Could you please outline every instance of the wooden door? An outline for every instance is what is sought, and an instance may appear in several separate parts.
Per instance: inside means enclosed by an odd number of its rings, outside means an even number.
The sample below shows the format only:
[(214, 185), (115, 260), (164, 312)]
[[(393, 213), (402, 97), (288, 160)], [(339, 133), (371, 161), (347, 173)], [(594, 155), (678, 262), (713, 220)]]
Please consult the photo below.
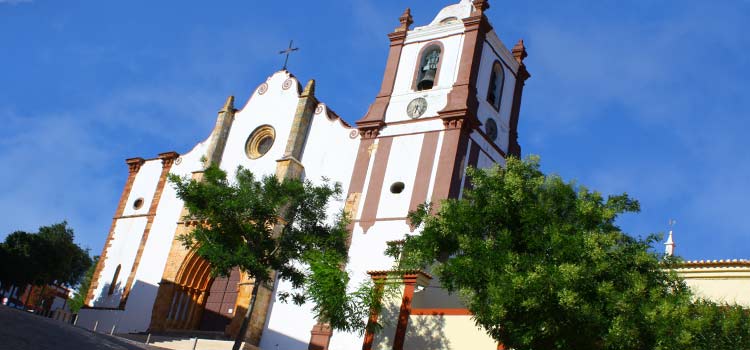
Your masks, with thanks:
[(209, 289), (199, 329), (205, 331), (217, 331), (224, 332), (226, 327), (231, 321), (235, 312), (234, 308), (238, 292), (238, 284), (240, 280), (240, 272), (236, 269), (232, 271), (229, 277), (216, 277)]

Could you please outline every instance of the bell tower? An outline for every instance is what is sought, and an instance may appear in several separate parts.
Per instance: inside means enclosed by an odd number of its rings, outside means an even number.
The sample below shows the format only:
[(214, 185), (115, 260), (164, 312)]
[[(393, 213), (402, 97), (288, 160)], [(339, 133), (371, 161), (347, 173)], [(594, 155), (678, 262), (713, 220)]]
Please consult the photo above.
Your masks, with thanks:
[[(522, 91), (525, 81), (530, 77), (523, 62), (527, 52), (521, 40), (510, 50), (500, 41), (487, 16), (490, 5), (488, 0), (462, 0), (457, 3), (443, 8), (429, 24), (412, 28), (413, 19), (409, 8), (399, 18), (399, 25), (388, 36), (390, 44), (381, 88), (365, 115), (356, 122), (360, 141), (346, 200), (346, 209), (352, 220), (349, 270), (353, 272), (353, 280), (369, 278), (364, 272), (389, 270), (394, 262), (383, 254), (389, 242), (401, 240), (406, 233), (418, 234), (418, 228), (411, 225), (407, 215), (425, 201), (437, 205), (446, 198), (459, 198), (469, 183), (465, 175), (466, 167), (487, 168), (495, 164), (504, 165), (507, 156), (520, 156), (521, 150), (516, 138)], [(340, 341), (344, 344), (346, 338), (339, 335), (332, 338), (332, 345)], [(397, 331), (393, 339), (404, 338)]]

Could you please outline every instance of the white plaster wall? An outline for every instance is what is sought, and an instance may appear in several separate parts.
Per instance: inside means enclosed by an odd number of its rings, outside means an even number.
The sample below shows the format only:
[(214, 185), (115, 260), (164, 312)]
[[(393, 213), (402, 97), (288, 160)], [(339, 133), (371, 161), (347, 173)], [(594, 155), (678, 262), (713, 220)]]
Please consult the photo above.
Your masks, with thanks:
[[(379, 218), (402, 218), (407, 217), (413, 190), (416, 185), (415, 179), (424, 137), (424, 133), (406, 136), (394, 137), (392, 143), (387, 164), (376, 217)], [(390, 189), (391, 185), (396, 182), (403, 182), (405, 185), (403, 192), (397, 194), (391, 193)]]
[(305, 169), (305, 178), (318, 184), (324, 176), (334, 182), (341, 183), (344, 197), (347, 192), (351, 179), (352, 172), (359, 145), (359, 137), (356, 129), (346, 127), (338, 120), (326, 117), (327, 109), (324, 105), (323, 111), (319, 114), (314, 115), (306, 142), (301, 161)]
[[(366, 271), (379, 270), (387, 270), (393, 268), (394, 260), (384, 254), (388, 241), (401, 240), (410, 229), (405, 220), (377, 222), (364, 234), (360, 226), (355, 223), (350, 250), (350, 260), (346, 268), (351, 276), (350, 288), (355, 288), (364, 282), (371, 280)], [(347, 350), (361, 348), (364, 337), (358, 334), (339, 332), (334, 332), (329, 349), (334, 350)]]
[(712, 300), (716, 302), (733, 304), (736, 303), (746, 307), (750, 306), (750, 269), (744, 268), (740, 269), (716, 268), (711, 269), (699, 270), (684, 270), (680, 273), (687, 284), (697, 296)]
[[(126, 218), (117, 220), (114, 230), (114, 234), (111, 246), (107, 249), (107, 253), (94, 296), (93, 306), (98, 307), (118, 307), (123, 289), (131, 270), (137, 250), (140, 244), (140, 240), (147, 221), (146, 217), (136, 217), (134, 218)], [(108, 295), (108, 290), (111, 283), (118, 264), (122, 266), (115, 285), (119, 284), (112, 295)]]
[(278, 300), (275, 295), (282, 291), (292, 291), (291, 283), (285, 281), (277, 282), (274, 291), (274, 295), (267, 315), (267, 319), (261, 340), (260, 348), (264, 350), (286, 349), (293, 350), (306, 350), (309, 344), (312, 328), (316, 323), (312, 309), (312, 303), (307, 303), (300, 306), (296, 305), (291, 301), (284, 303)]
[[(347, 192), (359, 144), (359, 137), (355, 134), (354, 138), (350, 137), (352, 129), (346, 127), (337, 120), (327, 118), (325, 107), (322, 113), (314, 115), (301, 161), (305, 169), (305, 177), (314, 183), (322, 183), (322, 177), (326, 177), (332, 182), (341, 182), (343, 195), (329, 204), (328, 215), (332, 220), (344, 207), (344, 197)], [(316, 321), (310, 303), (300, 306), (291, 303), (283, 303), (274, 299), (271, 304), (260, 345), (262, 349), (275, 350), (278, 344), (278, 349), (301, 350), (307, 349), (310, 338), (310, 332)], [(285, 281), (277, 283), (275, 287), (274, 296), (280, 291), (292, 291), (291, 284)]]
[(409, 319), (409, 324), (405, 338), (404, 348), (409, 349), (432, 350), (450, 350), (477, 349), (493, 350), (497, 349), (497, 343), (484, 331), (476, 326), (470, 316), (418, 316), (412, 315)]
[[(267, 78), (268, 90), (262, 95), (256, 90), (243, 109), (237, 112), (227, 139), (227, 143), (224, 150), (221, 166), (232, 178), (239, 165), (251, 170), (257, 177), (275, 174), (277, 160), (283, 156), (299, 98), (297, 88), (298, 84), (297, 80), (284, 71), (280, 71)], [(258, 127), (264, 125), (271, 125), (275, 131), (275, 140), (270, 150), (264, 156), (253, 160), (248, 158), (245, 152), (246, 141), (252, 132)], [(283, 82), (288, 79), (292, 81), (291, 87), (286, 90), (282, 88)]]
[(441, 288), (440, 280), (436, 277), (430, 280), (429, 286), (420, 291), (416, 291), (413, 298), (412, 305), (412, 309), (431, 308), (429, 309), (440, 308), (456, 309), (465, 308), (465, 306), (457, 294), (451, 294), (446, 290)]
[[(509, 122), (514, 90), (515, 80), (513, 73), (508, 67), (508, 63), (506, 58), (498, 55), (499, 51), (505, 48), (494, 48), (487, 40), (484, 44), (477, 82), (477, 98), (479, 101), (479, 106), (477, 115), (479, 119), (483, 124), (482, 128), (484, 129), (487, 119), (491, 118), (496, 121), (498, 128), (498, 136), (495, 142), (503, 151), (507, 152), (509, 132)], [(487, 100), (487, 95), (493, 66), (495, 61), (500, 61), (504, 71), (504, 84), (501, 97), (500, 109), (496, 110)]]
[[(160, 159), (153, 159), (145, 162), (141, 167), (135, 178), (123, 212), (123, 216), (138, 215), (144, 215), (148, 213), (153, 197), (162, 169), (162, 163)], [(132, 206), (137, 198), (143, 198), (144, 202), (142, 206), (137, 210)]]
[(402, 135), (416, 133), (421, 133), (433, 131), (442, 131), (444, 128), (442, 120), (438, 118), (431, 118), (433, 119), (419, 120), (418, 122), (398, 124), (389, 124), (383, 127), (380, 132), (380, 137)]
[[(177, 226), (183, 206), (182, 201), (177, 198), (176, 191), (173, 185), (167, 181), (164, 188), (150, 232), (142, 254), (141, 259), (125, 309), (125, 312), (119, 315), (118, 328), (124, 332), (139, 332), (146, 331), (150, 323), (153, 306)], [(185, 177), (190, 177), (192, 172), (203, 168), (200, 159), (205, 153), (209, 141), (205, 141), (198, 144), (194, 149), (180, 157), (170, 169), (170, 173)]]
[[(124, 312), (119, 310), (105, 310), (85, 309), (81, 309), (75, 324), (78, 327), (90, 330), (94, 330), (96, 324), (96, 333), (109, 333), (111, 330), (113, 325), (117, 325)], [(119, 333), (119, 328), (118, 326), (114, 332)]]
[(487, 139), (483, 137), (476, 132), (472, 132), (469, 138), (481, 148), (480, 155), (484, 155), (490, 159), (495, 162), (503, 162), (504, 158), (490, 143)]
[(480, 152), (477, 164), (477, 168), (480, 169), (485, 169), (490, 168), (494, 165), (496, 164), (500, 164), (502, 166), (506, 165), (505, 164), (504, 159), (501, 159), (501, 162), (497, 163), (496, 163), (484, 153)]

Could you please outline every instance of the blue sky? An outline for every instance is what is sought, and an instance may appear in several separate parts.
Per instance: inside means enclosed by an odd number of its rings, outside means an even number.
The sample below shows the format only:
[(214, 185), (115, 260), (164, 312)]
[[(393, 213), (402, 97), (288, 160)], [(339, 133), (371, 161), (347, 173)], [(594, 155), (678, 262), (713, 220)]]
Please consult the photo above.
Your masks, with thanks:
[[(0, 238), (15, 230), (30, 230), (65, 219), (76, 229), (78, 241), (99, 255), (128, 172), (123, 159), (136, 156), (148, 158), (165, 151), (185, 152), (207, 136), (227, 95), (235, 95), (243, 104), (258, 84), (284, 64), (278, 53), (292, 38), (301, 49), (290, 58), (290, 70), (302, 80), (317, 79), (317, 95), (350, 122), (362, 117), (379, 88), (388, 48), (387, 35), (406, 6), (410, 6), (417, 25), (427, 24), (449, 0), (378, 1), (374, 0), (328, 1), (104, 1), (0, 0), (0, 162), (6, 169), (0, 173)], [(750, 37), (746, 33), (750, 2), (746, 0), (712, 2), (692, 0), (571, 1), (541, 0), (519, 2), (493, 0), (488, 15), (501, 39), (510, 47), (522, 37), (530, 53), (526, 63), (532, 75), (525, 89), (519, 131), (524, 154), (540, 154), (544, 169), (607, 194), (626, 192), (641, 201), (642, 212), (619, 220), (624, 230), (635, 235), (664, 231), (670, 218), (676, 218), (677, 253), (689, 259), (750, 258), (750, 223), (746, 214), (750, 193), (749, 98)]]

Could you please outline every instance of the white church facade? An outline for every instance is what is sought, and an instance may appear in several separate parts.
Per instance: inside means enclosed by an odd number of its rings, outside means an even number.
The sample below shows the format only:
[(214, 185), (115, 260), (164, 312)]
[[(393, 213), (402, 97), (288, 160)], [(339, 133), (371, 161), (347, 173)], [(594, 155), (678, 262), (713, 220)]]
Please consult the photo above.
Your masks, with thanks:
[[(96, 322), (102, 330), (116, 325), (118, 332), (152, 332), (176, 330), (210, 330), (236, 334), (253, 284), (238, 272), (227, 278), (211, 278), (208, 263), (183, 247), (175, 238), (192, 225), (182, 219), (187, 212), (166, 179), (168, 174), (198, 177), (207, 164), (216, 164), (232, 175), (239, 165), (259, 175), (273, 174), (318, 181), (323, 177), (341, 183), (347, 196), (332, 206), (331, 213), (346, 209), (352, 219), (349, 265), (353, 283), (382, 276), (377, 273), (392, 268), (393, 260), (384, 254), (388, 244), (415, 230), (407, 221), (407, 214), (421, 203), (459, 197), (466, 183), (464, 169), (468, 166), (483, 168), (503, 163), (506, 155), (520, 155), (516, 131), (524, 82), (529, 76), (522, 61), (527, 54), (521, 41), (510, 50), (498, 38), (485, 15), (489, 2), (464, 0), (443, 9), (430, 24), (413, 28), (409, 9), (400, 17), (398, 29), (389, 34), (390, 46), (381, 88), (366, 115), (351, 127), (315, 96), (315, 81), (303, 84), (285, 69), (275, 73), (257, 87), (243, 107), (235, 109), (233, 97), (228, 98), (209, 137), (187, 153), (166, 152), (153, 159), (128, 158), (129, 174), (89, 292), (86, 309), (81, 312), (78, 323), (85, 328)], [(262, 349), (290, 349), (415, 348), (421, 337), (400, 322), (378, 333), (361, 335), (334, 332), (314, 319), (309, 307), (276, 302), (273, 290), (259, 290), (258, 303), (245, 338)], [(414, 300), (413, 305), (395, 305), (417, 324), (439, 310), (448, 319), (444, 332), (455, 333), (454, 346), (464, 338), (495, 348), (492, 340), (474, 327), (469, 316), (453, 298), (440, 294), (412, 298), (419, 284), (429, 283), (429, 275), (419, 272), (403, 273), (404, 300)]]
[[(400, 25), (389, 35), (390, 45), (381, 88), (364, 117), (349, 125), (315, 96), (315, 81), (301, 82), (284, 69), (271, 75), (254, 90), (245, 104), (237, 107), (233, 97), (227, 99), (208, 138), (184, 154), (165, 152), (152, 159), (128, 158), (128, 176), (78, 325), (89, 329), (96, 323), (101, 330), (116, 326), (118, 332), (216, 331), (235, 336), (252, 293), (252, 281), (237, 271), (227, 278), (211, 278), (208, 262), (184, 248), (176, 238), (195, 224), (184, 220), (186, 212), (166, 176), (198, 177), (208, 164), (216, 164), (232, 175), (239, 165), (260, 176), (274, 174), (282, 178), (302, 178), (317, 182), (324, 177), (341, 184), (346, 196), (331, 206), (331, 214), (346, 209), (352, 219), (349, 270), (353, 285), (367, 279), (385, 278), (394, 261), (383, 253), (389, 244), (419, 230), (411, 226), (406, 215), (422, 203), (460, 197), (466, 184), (465, 167), (485, 168), (504, 163), (506, 156), (521, 154), (517, 131), (524, 83), (530, 76), (523, 61), (527, 53), (522, 40), (509, 49), (497, 36), (484, 12), (490, 7), (487, 0), (462, 0), (441, 10), (431, 23), (413, 28), (409, 9), (399, 19)], [(381, 332), (361, 335), (336, 332), (315, 320), (309, 305), (299, 306), (278, 302), (274, 296), (280, 285), (259, 289), (257, 305), (244, 338), (248, 344), (266, 350), (327, 349), (498, 349), (498, 344), (474, 325), (470, 315), (457, 299), (442, 291), (426, 272), (405, 270), (401, 275), (402, 296), (377, 317), (393, 319)]]

